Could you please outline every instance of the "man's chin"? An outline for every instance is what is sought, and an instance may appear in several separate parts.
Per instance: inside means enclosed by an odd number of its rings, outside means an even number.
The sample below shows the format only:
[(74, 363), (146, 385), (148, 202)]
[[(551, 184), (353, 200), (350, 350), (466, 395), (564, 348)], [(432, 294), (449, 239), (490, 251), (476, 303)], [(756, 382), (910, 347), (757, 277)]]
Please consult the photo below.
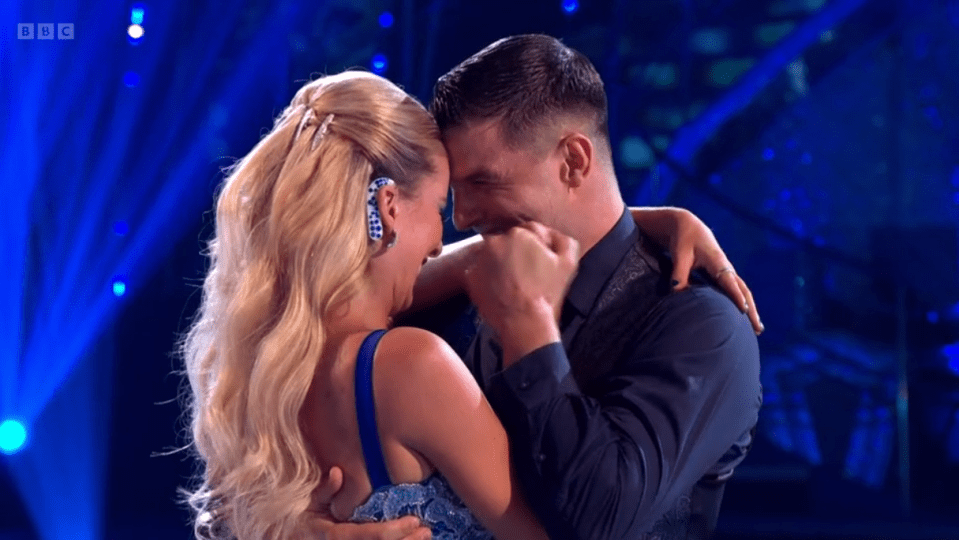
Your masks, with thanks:
[(514, 227), (521, 225), (522, 221), (516, 220), (517, 221), (504, 222), (488, 225), (474, 227), (473, 229), (477, 234), (486, 235), (495, 235), (502, 234)]

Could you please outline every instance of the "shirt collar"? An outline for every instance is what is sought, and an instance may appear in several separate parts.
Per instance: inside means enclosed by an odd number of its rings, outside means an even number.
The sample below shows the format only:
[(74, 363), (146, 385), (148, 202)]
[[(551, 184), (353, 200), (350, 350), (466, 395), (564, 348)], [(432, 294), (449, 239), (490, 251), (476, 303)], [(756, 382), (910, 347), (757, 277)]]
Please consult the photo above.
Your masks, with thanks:
[(572, 282), (566, 301), (583, 316), (589, 313), (605, 285), (617, 268), (630, 247), (638, 242), (640, 232), (630, 212), (626, 209), (611, 230), (580, 259), (577, 275)]

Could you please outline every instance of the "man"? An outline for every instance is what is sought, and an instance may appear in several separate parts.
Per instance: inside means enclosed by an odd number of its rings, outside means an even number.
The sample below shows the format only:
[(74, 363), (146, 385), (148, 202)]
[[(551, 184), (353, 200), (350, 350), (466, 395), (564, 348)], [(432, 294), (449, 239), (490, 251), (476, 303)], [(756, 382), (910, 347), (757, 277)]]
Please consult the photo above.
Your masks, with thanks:
[[(499, 40), (460, 64), (437, 82), (431, 108), (441, 128), (450, 159), (455, 226), (483, 233), (487, 241), (470, 247), (466, 286), (484, 321), (464, 358), (510, 436), (514, 463), (527, 499), (551, 538), (636, 539), (706, 538), (714, 529), (724, 486), (749, 449), (761, 401), (758, 349), (748, 318), (712, 286), (699, 280), (678, 291), (670, 285), (671, 264), (636, 226), (618, 191), (609, 142), (605, 91), (597, 71), (584, 56), (546, 35), (524, 35)], [(576, 276), (569, 285), (562, 271), (571, 248), (567, 237), (578, 243), (582, 255)], [(529, 230), (549, 247), (534, 256), (516, 247), (529, 239)], [(726, 265), (715, 278), (739, 280)]]

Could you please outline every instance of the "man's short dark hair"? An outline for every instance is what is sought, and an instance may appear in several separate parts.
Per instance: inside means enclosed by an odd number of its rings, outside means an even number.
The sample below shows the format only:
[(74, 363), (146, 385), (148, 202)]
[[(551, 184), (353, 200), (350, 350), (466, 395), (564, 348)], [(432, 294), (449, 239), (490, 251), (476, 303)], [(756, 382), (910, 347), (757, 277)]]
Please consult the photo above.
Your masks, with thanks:
[(592, 63), (581, 53), (568, 47), (555, 38), (539, 34), (527, 34), (500, 39), (472, 56), (441, 77), (436, 83), (430, 109), (443, 133), (468, 121), (503, 118), (501, 135), (509, 146), (518, 146), (532, 134), (532, 130), (546, 119), (558, 114), (571, 113), (593, 119), (596, 131), (609, 145), (607, 100), (602, 80)]

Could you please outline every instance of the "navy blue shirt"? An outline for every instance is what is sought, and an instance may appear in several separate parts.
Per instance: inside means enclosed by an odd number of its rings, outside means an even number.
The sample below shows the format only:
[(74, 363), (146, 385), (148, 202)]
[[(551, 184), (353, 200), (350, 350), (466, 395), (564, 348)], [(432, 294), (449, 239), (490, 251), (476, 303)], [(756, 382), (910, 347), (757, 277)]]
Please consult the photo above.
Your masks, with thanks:
[(564, 305), (560, 326), (562, 341), (535, 350), (504, 371), (500, 351), (491, 329), (482, 323), (464, 358), (509, 434), (515, 468), (530, 504), (552, 539), (704, 539), (714, 530), (724, 485), (750, 447), (761, 403), (758, 343), (748, 320), (726, 296), (709, 284), (699, 282), (680, 292), (671, 292), (669, 263), (640, 232), (626, 210), (611, 231), (582, 258)]

